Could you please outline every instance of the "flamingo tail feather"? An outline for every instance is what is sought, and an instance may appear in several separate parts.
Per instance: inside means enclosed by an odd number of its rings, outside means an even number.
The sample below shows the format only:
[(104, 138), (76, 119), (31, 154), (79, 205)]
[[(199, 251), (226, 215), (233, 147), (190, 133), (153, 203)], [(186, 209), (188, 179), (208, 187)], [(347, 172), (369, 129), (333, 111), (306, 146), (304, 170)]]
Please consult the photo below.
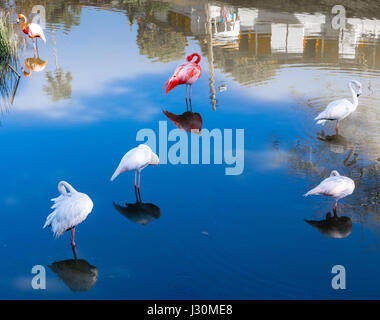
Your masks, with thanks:
[(164, 89), (166, 86), (166, 89), (165, 94), (166, 94), (173, 89), (178, 85), (180, 84), (178, 80), (170, 78), (165, 84)]

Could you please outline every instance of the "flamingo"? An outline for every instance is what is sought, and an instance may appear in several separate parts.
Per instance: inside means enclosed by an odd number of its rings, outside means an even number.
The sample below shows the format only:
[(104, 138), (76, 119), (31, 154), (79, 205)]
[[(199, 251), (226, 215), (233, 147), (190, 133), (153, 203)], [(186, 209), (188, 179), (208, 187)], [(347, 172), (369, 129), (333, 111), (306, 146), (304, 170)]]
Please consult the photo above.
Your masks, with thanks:
[[(109, 181), (113, 181), (122, 173), (128, 171), (135, 171), (135, 189), (137, 188), (140, 193), (140, 175), (142, 170), (149, 165), (159, 165), (159, 159), (157, 155), (152, 151), (150, 147), (145, 144), (140, 144), (138, 147), (134, 148), (127, 152), (121, 160), (116, 170)], [(136, 187), (136, 181), (137, 171), (138, 173), (138, 183)]]
[(24, 21), (22, 25), (22, 31), (32, 39), (35, 39), (34, 47), (34, 51), (36, 51), (37, 43), (37, 38), (41, 38), (44, 42), (46, 45), (46, 38), (43, 31), (41, 26), (39, 24), (33, 23), (27, 24), (27, 19), (24, 14), (19, 14), (18, 16), (17, 23), (19, 23), (21, 19), (22, 20)]
[(34, 57), (32, 58), (26, 58), (25, 61), (25, 65), (28, 71), (26, 71), (22, 66), (21, 70), (23, 73), (25, 77), (30, 77), (32, 72), (40, 72), (44, 70), (48, 62), (46, 59), (46, 61), (42, 60), (38, 57)]
[[(188, 86), (190, 86), (189, 99), (191, 102), (191, 87), (194, 82), (200, 77), (201, 73), (201, 68), (199, 64), (201, 57), (198, 53), (193, 53), (187, 57), (187, 63), (182, 64), (177, 67), (172, 77), (167, 80), (165, 84), (166, 90), (165, 95), (174, 88), (179, 85), (186, 84), (186, 100), (187, 96)], [(193, 63), (192, 61), (195, 55), (197, 58)]]
[(351, 80), (348, 84), (350, 90), (352, 95), (353, 102), (346, 99), (335, 100), (328, 105), (325, 110), (318, 115), (314, 120), (317, 120), (317, 124), (324, 125), (328, 121), (336, 121), (336, 125), (335, 129), (337, 134), (339, 130), (339, 121), (345, 118), (349, 115), (355, 111), (358, 105), (358, 98), (362, 92), (362, 86), (360, 82), (355, 80)]
[(75, 233), (75, 227), (86, 219), (93, 209), (93, 203), (89, 196), (83, 193), (77, 191), (68, 183), (62, 180), (58, 185), (58, 191), (62, 194), (58, 197), (51, 200), (55, 204), (50, 208), (55, 209), (47, 218), (43, 228), (51, 225), (55, 237), (59, 237), (65, 232), (71, 230), (71, 244), (74, 249), (75, 245), (74, 239)]
[(333, 170), (328, 178), (324, 179), (320, 184), (311, 190), (307, 192), (304, 196), (315, 195), (326, 195), (331, 197), (335, 199), (335, 203), (333, 209), (335, 213), (337, 209), (337, 204), (339, 200), (353, 193), (355, 188), (355, 184), (353, 180), (347, 177), (340, 175), (337, 170)]

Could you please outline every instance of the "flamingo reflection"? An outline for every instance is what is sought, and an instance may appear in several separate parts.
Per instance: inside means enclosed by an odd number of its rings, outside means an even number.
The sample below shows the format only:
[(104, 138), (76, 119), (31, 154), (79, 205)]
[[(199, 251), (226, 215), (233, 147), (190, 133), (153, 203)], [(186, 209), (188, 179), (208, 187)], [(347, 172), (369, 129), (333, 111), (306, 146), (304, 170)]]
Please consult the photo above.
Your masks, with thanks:
[(21, 70), (23, 73), (25, 77), (30, 77), (33, 71), (34, 72), (40, 72), (44, 70), (48, 62), (48, 60), (45, 61), (39, 58), (38, 54), (37, 57), (30, 58), (26, 58), (25, 61), (25, 66), (27, 70), (27, 72), (22, 66)]
[(347, 156), (343, 161), (345, 166), (351, 166), (357, 164), (358, 155), (355, 151), (356, 147), (354, 143), (350, 141), (340, 134), (326, 135), (323, 130), (321, 133), (317, 133), (317, 138), (322, 141), (326, 143), (331, 151), (337, 154), (343, 154), (349, 151)]
[(58, 278), (64, 282), (71, 291), (76, 292), (82, 292), (87, 291), (93, 288), (98, 278), (98, 271), (97, 267), (93, 266), (83, 259), (77, 259), (75, 248), (73, 248), (74, 259), (53, 262), (49, 267), (56, 275), (57, 273)]
[(339, 239), (348, 237), (352, 231), (352, 221), (350, 217), (344, 216), (339, 217), (335, 211), (334, 212), (333, 217), (330, 212), (326, 214), (325, 220), (316, 221), (318, 220), (304, 220), (309, 224), (318, 230), (322, 234), (326, 236), (331, 238), (335, 238)]
[(139, 190), (135, 187), (136, 203), (126, 203), (125, 207), (117, 204), (113, 201), (113, 205), (118, 212), (128, 219), (135, 223), (143, 225), (147, 225), (149, 223), (154, 219), (159, 219), (161, 215), (161, 211), (159, 207), (151, 203), (143, 203), (141, 200), (141, 196)]
[(189, 110), (187, 102), (187, 98), (186, 100), (187, 110), (183, 113), (179, 115), (174, 114), (168, 111), (163, 111), (167, 118), (173, 122), (178, 128), (187, 132), (192, 132), (198, 134), (200, 134), (202, 129), (202, 122), (203, 124), (202, 118), (200, 114), (195, 112), (196, 113), (192, 112), (191, 101), (190, 102), (190, 112)]

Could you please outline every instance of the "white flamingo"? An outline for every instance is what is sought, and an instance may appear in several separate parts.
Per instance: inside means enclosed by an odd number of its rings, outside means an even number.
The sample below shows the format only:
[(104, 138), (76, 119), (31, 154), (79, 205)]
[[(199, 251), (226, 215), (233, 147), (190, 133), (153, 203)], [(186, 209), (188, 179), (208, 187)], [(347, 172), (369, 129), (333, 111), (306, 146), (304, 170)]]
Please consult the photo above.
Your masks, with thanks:
[(51, 226), (55, 237), (59, 237), (66, 231), (71, 230), (71, 243), (74, 248), (75, 246), (74, 238), (75, 234), (75, 227), (86, 219), (93, 208), (93, 203), (89, 196), (83, 193), (77, 191), (68, 183), (62, 180), (58, 185), (58, 191), (60, 192), (60, 196), (50, 200), (54, 202), (54, 204), (51, 208), (55, 210), (47, 217), (44, 227)]
[(338, 134), (339, 126), (339, 121), (345, 118), (353, 112), (355, 111), (358, 105), (358, 98), (362, 92), (362, 86), (360, 82), (355, 80), (351, 80), (348, 84), (350, 90), (352, 95), (353, 102), (346, 99), (335, 100), (328, 105), (325, 110), (320, 113), (314, 120), (317, 120), (317, 124), (324, 125), (328, 121), (336, 121), (336, 131)]
[(117, 176), (126, 171), (135, 171), (135, 189), (136, 187), (136, 177), (138, 171), (138, 180), (137, 189), (140, 190), (140, 175), (142, 170), (149, 165), (159, 165), (159, 159), (157, 155), (152, 151), (150, 147), (144, 144), (140, 144), (138, 147), (134, 148), (127, 152), (121, 160), (119, 165), (110, 180), (112, 181), (116, 179)]
[(335, 200), (334, 209), (336, 213), (338, 200), (339, 200), (353, 193), (355, 188), (355, 184), (353, 180), (347, 177), (340, 175), (337, 170), (333, 170), (328, 178), (324, 179), (320, 184), (311, 190), (307, 192), (304, 196), (315, 195), (325, 195), (333, 197)]

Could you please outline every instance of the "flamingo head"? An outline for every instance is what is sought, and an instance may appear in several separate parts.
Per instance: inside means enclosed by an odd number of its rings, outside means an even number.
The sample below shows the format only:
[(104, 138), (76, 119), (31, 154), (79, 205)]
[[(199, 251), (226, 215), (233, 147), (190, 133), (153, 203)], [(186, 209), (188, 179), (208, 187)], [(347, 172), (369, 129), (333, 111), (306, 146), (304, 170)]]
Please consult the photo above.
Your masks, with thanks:
[(18, 24), (20, 21), (21, 20), (26, 20), (26, 17), (22, 14), (18, 14), (18, 19), (16, 21)]
[(152, 156), (150, 164), (153, 165), (158, 165), (159, 163), (159, 159), (157, 155), (158, 154), (156, 154), (152, 152)]
[(194, 53), (188, 56), (187, 57), (187, 61), (190, 62), (193, 60), (194, 56), (198, 57), (197, 58), (195, 62), (194, 63), (198, 64), (200, 62), (201, 58), (201, 57), (198, 53)]

